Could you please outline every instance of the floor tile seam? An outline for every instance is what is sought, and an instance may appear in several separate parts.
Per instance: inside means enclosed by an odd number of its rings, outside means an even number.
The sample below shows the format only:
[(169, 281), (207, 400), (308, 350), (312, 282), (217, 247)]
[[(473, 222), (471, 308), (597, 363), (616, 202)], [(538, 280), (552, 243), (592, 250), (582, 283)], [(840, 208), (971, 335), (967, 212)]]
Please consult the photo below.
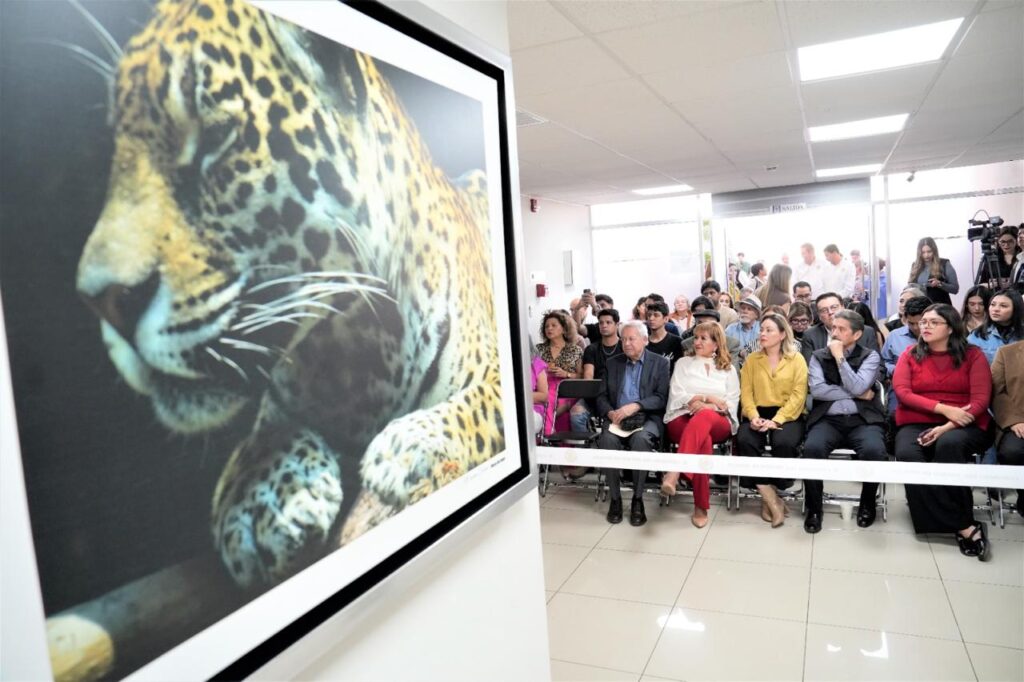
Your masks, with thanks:
[[(644, 677), (655, 652), (668, 625), (668, 619), (661, 628), (645, 663), (640, 675), (640, 680)], [(694, 557), (680, 586), (675, 597), (674, 604), (678, 603), (678, 601), (686, 584), (689, 579), (698, 558)], [(710, 519), (708, 525), (708, 532), (705, 533), (697, 549), (698, 556), (710, 534), (714, 519)], [(669, 616), (671, 618), (672, 611), (677, 607), (674, 605), (670, 607)], [(718, 515), (716, 511), (715, 519)]]
[(600, 665), (596, 665), (589, 663), (581, 663), (577, 661), (572, 661), (554, 657), (549, 655), (549, 661), (557, 661), (557, 662), (583, 666), (607, 671), (612, 672), (621, 673), (627, 675), (636, 675), (637, 672), (618, 669)]
[(733, 610), (709, 608), (704, 607), (700, 608), (683, 605), (679, 603), (677, 597), (677, 601), (672, 608), (684, 609), (688, 611), (695, 611), (727, 615), (758, 618), (771, 621), (789, 623), (802, 624), (806, 625), (806, 620), (795, 618), (787, 618), (775, 616), (768, 616), (737, 611)]
[(610, 530), (612, 524), (609, 524), (608, 528), (595, 542), (588, 550), (565, 579), (561, 583), (556, 591), (557, 594), (562, 589), (586, 561), (589, 556), (597, 549), (597, 546)]
[(965, 640), (965, 644), (972, 644), (974, 645), (991, 647), (1001, 649), (1005, 649), (1009, 651), (1018, 652), (1024, 652), (1024, 647), (1020, 647), (1022, 648), (987, 642), (976, 642)]
[(953, 638), (919, 633), (915, 633), (880, 627), (871, 627), (859, 625), (854, 625), (846, 623), (826, 622), (818, 620), (808, 620), (808, 626), (815, 625), (835, 627), (853, 629), (868, 632), (877, 632), (881, 631), (891, 634), (897, 634), (903, 636), (914, 637), (946, 642), (959, 643), (964, 641), (962, 637), (958, 638)]
[(686, 554), (672, 554), (660, 552), (655, 552), (642, 550), (620, 549), (619, 548), (595, 546), (595, 549), (606, 551), (635, 554), (643, 554), (662, 557), (689, 558), (696, 559), (696, 555)]
[(719, 561), (727, 561), (735, 563), (751, 564), (761, 566), (766, 565), (773, 566), (797, 568), (811, 568), (810, 564), (804, 565), (789, 563), (779, 563), (774, 561), (737, 559), (721, 557), (707, 556), (699, 556), (698, 554), (697, 559), (707, 559)]
[(953, 578), (948, 578), (942, 577), (943, 582), (958, 583), (973, 585), (983, 585), (995, 587), (1005, 587), (1013, 589), (1024, 590), (1024, 584), (1020, 584), (1016, 585), (1007, 583), (990, 582), (981, 580), (968, 580)]
[(658, 603), (654, 602), (605, 596), (578, 592), (573, 592), (559, 589), (558, 594), (562, 594), (590, 598), (596, 599), (608, 602), (614, 602), (637, 605), (650, 606), (671, 610), (675, 605), (668, 603)]
[(813, 586), (813, 577), (814, 573), (813, 569), (816, 537), (812, 535), (810, 565), (808, 571), (807, 600), (805, 615), (804, 637), (803, 648), (803, 659), (801, 671), (801, 682), (805, 681), (807, 676), (808, 644), (810, 620), (811, 597)]
[(862, 575), (876, 575), (892, 577), (907, 578), (935, 581), (941, 582), (941, 576), (931, 577), (899, 573), (875, 571), (857, 570), (824, 567), (818, 566), (811, 566), (812, 570), (828, 571), (835, 573), (850, 573)]

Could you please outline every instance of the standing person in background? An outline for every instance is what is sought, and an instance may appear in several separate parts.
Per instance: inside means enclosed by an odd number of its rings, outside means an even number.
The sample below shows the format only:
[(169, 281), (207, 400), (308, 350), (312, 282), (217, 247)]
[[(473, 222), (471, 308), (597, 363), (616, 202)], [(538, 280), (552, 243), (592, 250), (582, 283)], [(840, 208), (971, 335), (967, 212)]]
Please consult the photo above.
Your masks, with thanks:
[(988, 323), (988, 307), (993, 293), (986, 285), (976, 285), (967, 291), (961, 311), (961, 316), (964, 322), (966, 331), (969, 334), (979, 327)]
[(763, 288), (767, 283), (767, 272), (763, 263), (758, 262), (752, 265), (750, 271), (751, 276), (748, 285), (755, 292)]
[(767, 284), (756, 293), (764, 308), (770, 306), (781, 306), (787, 315), (792, 301), (789, 293), (792, 270), (787, 265), (777, 264), (772, 268), (767, 280)]
[(806, 282), (810, 285), (813, 296), (817, 296), (821, 293), (828, 291), (824, 286), (824, 274), (823, 265), (821, 261), (816, 260), (815, 249), (811, 243), (805, 243), (800, 246), (802, 262), (796, 265), (793, 274), (796, 280)]
[(833, 291), (839, 294), (844, 299), (853, 297), (855, 289), (855, 269), (852, 263), (844, 258), (835, 244), (828, 244), (824, 249), (824, 257), (828, 264), (823, 266), (823, 273), (824, 291)]
[(975, 329), (967, 338), (968, 343), (979, 347), (990, 364), (999, 348), (1008, 344), (1024, 340), (1024, 301), (1017, 291), (1007, 289), (997, 292), (991, 297), (988, 308), (988, 319), (987, 323)]
[(983, 257), (978, 267), (978, 281), (988, 284), (994, 290), (1004, 289), (1010, 285), (1012, 270), (1017, 261), (1017, 257), (1021, 250), (1017, 245), (1018, 231), (1016, 227), (1007, 225), (1001, 228), (996, 239), (996, 267), (994, 271), (990, 270), (988, 260)]
[[(990, 420), (988, 410), (992, 388), (992, 376), (981, 350), (967, 343), (962, 321), (957, 311), (949, 304), (932, 304), (923, 314), (920, 325), (921, 334), (918, 343), (899, 358), (892, 382), (899, 401), (895, 416), (898, 429), (895, 446), (897, 460), (912, 462), (968, 463), (974, 453), (985, 452), (992, 440), (987, 430)], [(974, 519), (972, 488), (964, 486), (905, 484), (905, 491), (915, 532), (919, 534), (952, 532), (963, 555), (986, 561), (990, 557), (990, 549), (985, 524)]]
[(1024, 294), (1024, 222), (1018, 226), (1017, 233), (1017, 243), (1018, 253), (1015, 260), (1016, 261), (1011, 271), (1011, 280), (1009, 288), (1013, 288), (1019, 292)]
[(956, 272), (948, 260), (940, 257), (935, 240), (930, 237), (925, 237), (918, 242), (916, 259), (911, 269), (908, 283), (925, 287), (925, 294), (935, 303), (951, 304), (951, 295), (959, 292), (959, 284)]
[(876, 305), (876, 311), (879, 319), (884, 321), (887, 317), (887, 271), (886, 262), (883, 258), (878, 260), (879, 284), (879, 290)]
[(745, 253), (741, 252), (737, 252), (737, 267), (741, 270), (746, 274), (750, 274), (752, 271), (752, 266), (745, 261)]
[(850, 251), (850, 260), (854, 267), (855, 275), (853, 298), (858, 301), (867, 303), (870, 306), (870, 299), (871, 275), (869, 267), (865, 264), (858, 249), (854, 249)]
[(669, 320), (674, 324), (681, 334), (693, 326), (693, 317), (691, 312), (689, 299), (683, 295), (678, 295), (674, 300), (673, 305), (673, 309), (669, 316)]

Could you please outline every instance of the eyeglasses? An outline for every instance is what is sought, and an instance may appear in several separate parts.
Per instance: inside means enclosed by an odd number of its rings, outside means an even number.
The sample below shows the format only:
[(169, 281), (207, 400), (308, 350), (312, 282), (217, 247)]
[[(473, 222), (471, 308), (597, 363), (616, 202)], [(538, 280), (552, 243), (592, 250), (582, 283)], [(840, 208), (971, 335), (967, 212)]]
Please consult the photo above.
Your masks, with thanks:
[(828, 314), (833, 314), (837, 312), (843, 308), (840, 304), (836, 304), (828, 307), (819, 307), (817, 308), (819, 315)]
[(921, 320), (918, 324), (919, 327), (924, 328), (929, 328), (942, 326), (948, 324), (945, 320), (924, 319), (926, 320)]
[(792, 325), (806, 325), (810, 324), (810, 320), (807, 318), (793, 318), (789, 320)]
[(1009, 239), (1001, 239), (997, 241), (1001, 245), (1007, 245), (1007, 246), (1015, 244), (1015, 240)]

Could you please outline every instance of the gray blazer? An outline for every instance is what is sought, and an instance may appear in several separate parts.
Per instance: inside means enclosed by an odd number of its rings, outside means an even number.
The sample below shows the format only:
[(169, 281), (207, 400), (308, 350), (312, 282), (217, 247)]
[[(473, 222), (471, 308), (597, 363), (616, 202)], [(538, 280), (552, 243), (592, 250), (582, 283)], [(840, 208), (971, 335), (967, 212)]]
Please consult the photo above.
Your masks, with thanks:
[[(646, 350), (642, 358), (643, 368), (641, 373), (639, 390), (641, 407), (648, 415), (644, 429), (661, 436), (663, 425), (662, 419), (667, 402), (669, 387), (669, 361), (665, 358)], [(598, 413), (603, 417), (613, 410), (619, 408), (618, 401), (625, 374), (628, 359), (624, 354), (609, 359), (606, 367), (607, 371), (602, 390), (596, 400)]]

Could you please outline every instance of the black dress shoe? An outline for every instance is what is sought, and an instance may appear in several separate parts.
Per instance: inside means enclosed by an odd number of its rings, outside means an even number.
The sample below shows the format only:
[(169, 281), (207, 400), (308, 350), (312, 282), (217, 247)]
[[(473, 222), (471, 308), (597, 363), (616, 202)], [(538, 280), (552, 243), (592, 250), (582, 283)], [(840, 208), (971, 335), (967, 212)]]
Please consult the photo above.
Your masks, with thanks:
[(607, 521), (612, 524), (619, 524), (623, 519), (623, 515), (622, 500), (620, 499), (616, 500), (614, 499), (610, 501), (609, 509), (606, 516)]
[(817, 533), (821, 530), (821, 514), (817, 512), (807, 512), (804, 523), (804, 530), (808, 533), (812, 534)]
[(647, 521), (643, 501), (639, 496), (632, 499), (631, 509), (630, 524), (633, 526), (643, 526)]
[(876, 518), (877, 512), (876, 507), (873, 502), (870, 506), (861, 506), (858, 511), (856, 522), (858, 527), (867, 528), (873, 524)]

